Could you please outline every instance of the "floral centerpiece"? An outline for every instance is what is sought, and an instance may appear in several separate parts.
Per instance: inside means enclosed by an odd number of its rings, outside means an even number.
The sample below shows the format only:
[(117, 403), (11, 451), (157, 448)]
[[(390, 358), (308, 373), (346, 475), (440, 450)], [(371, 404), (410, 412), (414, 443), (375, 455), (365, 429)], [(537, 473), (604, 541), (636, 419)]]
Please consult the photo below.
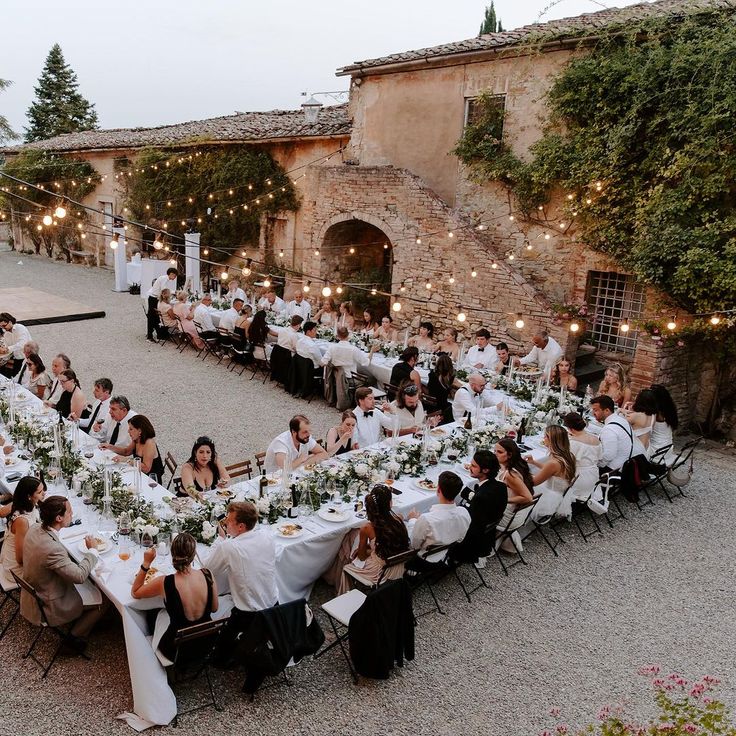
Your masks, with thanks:
[(316, 338), (322, 340), (330, 342), (337, 342), (337, 338), (333, 328), (321, 325), (318, 325), (317, 331)]

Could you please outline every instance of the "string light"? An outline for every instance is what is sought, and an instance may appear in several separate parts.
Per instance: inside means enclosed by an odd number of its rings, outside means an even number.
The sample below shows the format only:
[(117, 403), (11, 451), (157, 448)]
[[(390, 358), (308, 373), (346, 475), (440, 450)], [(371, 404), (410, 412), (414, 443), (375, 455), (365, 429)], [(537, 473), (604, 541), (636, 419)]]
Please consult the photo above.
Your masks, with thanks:
[(515, 326), (517, 329), (521, 329), (524, 327), (525, 323), (523, 319), (523, 317), (521, 313), (517, 313), (517, 317), (515, 322)]
[(57, 206), (54, 212), (55, 217), (62, 219), (66, 216), (67, 212), (65, 208), (63, 206), (59, 205), (60, 206)]
[(458, 306), (458, 313), (456, 317), (457, 321), (462, 323), (466, 321), (467, 317), (466, 313), (463, 310), (461, 306)]
[(227, 270), (223, 270), (221, 274), (221, 279), (226, 281), (229, 275)]
[(115, 233), (112, 238), (109, 244), (111, 249), (113, 250), (117, 249), (119, 242), (119, 233)]
[(389, 244), (388, 243), (384, 243), (383, 247), (385, 251), (386, 250), (389, 248)]
[[(305, 293), (309, 293), (311, 289), (311, 281), (308, 280), (303, 286), (303, 292)], [(264, 284), (265, 286), (265, 281)]]
[(209, 255), (209, 249), (205, 248), (203, 251), (203, 253), (205, 256)]
[(314, 255), (317, 257), (319, 257), (320, 253), (319, 247), (314, 250)]
[(53, 221), (52, 217), (49, 215), (45, 215), (42, 220), (43, 224), (50, 227)]
[(377, 294), (377, 289), (375, 286), (371, 288), (370, 293), (373, 297), (374, 296)]
[(475, 267), (473, 266), (471, 270), (471, 274), (470, 274), (472, 278), (476, 278), (477, 276), (477, 271)]
[(266, 288), (270, 288), (272, 283), (270, 274), (264, 280), (262, 285)]
[(533, 250), (533, 245), (530, 243), (529, 242), (526, 246), (526, 250), (529, 251)]
[(714, 314), (710, 319), (710, 323), (715, 326), (719, 324), (721, 320), (720, 316), (718, 314)]
[(509, 253), (508, 256), (508, 260), (511, 261), (515, 260), (515, 256), (513, 253)]
[(449, 285), (450, 284), (454, 284), (455, 282), (455, 277), (452, 275), (451, 275), (448, 280)]
[(251, 268), (250, 268), (252, 261), (252, 259), (248, 258), (245, 265), (242, 269), (242, 275), (247, 276), (251, 274)]
[(350, 255), (355, 254), (355, 249), (354, 247), (350, 247), (349, 250)]
[(626, 333), (630, 330), (630, 326), (628, 318), (624, 318), (622, 322), (620, 323), (619, 328), (622, 333)]
[[(491, 268), (495, 270), (498, 269), (498, 263), (494, 260), (491, 265)], [(472, 272), (471, 275), (472, 277)]]
[(154, 249), (159, 250), (164, 246), (163, 242), (160, 235), (157, 234), (153, 243), (153, 245)]
[(420, 245), (422, 244), (422, 240), (421, 237), (417, 237), (416, 240), (416, 244)]
[(340, 285), (338, 285), (335, 290), (337, 294), (342, 294), (343, 292), (343, 287)]
[(279, 258), (283, 259), (284, 257), (284, 251), (282, 248), (279, 252)]
[(673, 315), (670, 320), (667, 324), (667, 329), (671, 330), (669, 331), (673, 331), (676, 329), (677, 325), (676, 319), (676, 315)]
[(425, 286), (427, 290), (431, 290), (432, 288), (432, 283), (429, 281), (427, 281), (425, 285)]
[(573, 320), (570, 324), (569, 328), (571, 332), (576, 333), (579, 331), (579, 324), (577, 321)]
[(325, 284), (322, 289), (322, 296), (327, 298), (331, 296), (332, 292), (332, 290), (330, 286), (325, 281)]
[(401, 303), (397, 300), (393, 302), (392, 308), (394, 312), (400, 312), (402, 307)]
[(453, 238), (454, 236), (454, 235), (453, 231), (449, 231), (448, 234), (448, 238)]
[(401, 284), (400, 285), (399, 291), (403, 293), (406, 290), (405, 281), (402, 280)]

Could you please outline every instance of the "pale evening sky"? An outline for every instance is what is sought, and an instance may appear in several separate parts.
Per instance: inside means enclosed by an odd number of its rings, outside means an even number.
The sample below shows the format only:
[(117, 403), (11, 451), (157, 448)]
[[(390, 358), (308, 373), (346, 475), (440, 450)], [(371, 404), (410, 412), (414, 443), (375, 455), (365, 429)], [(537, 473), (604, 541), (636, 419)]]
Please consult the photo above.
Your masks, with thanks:
[[(0, 111), (21, 135), (34, 88), (49, 49), (57, 41), (79, 79), (81, 92), (95, 104), (102, 128), (152, 126), (229, 114), (240, 111), (299, 108), (301, 91), (326, 91), (347, 89), (348, 80), (333, 76), (337, 68), (359, 60), (476, 36), (487, 0), (377, 0), (365, 3), (325, 0), (310, 3), (298, 0), (208, 0), (129, 0), (126, 4), (69, 0), (61, 4), (47, 0), (3, 0), (3, 40), (0, 46), (0, 77), (14, 82), (0, 97)], [(497, 12), (506, 29), (602, 9), (635, 4), (635, 0), (496, 0)]]

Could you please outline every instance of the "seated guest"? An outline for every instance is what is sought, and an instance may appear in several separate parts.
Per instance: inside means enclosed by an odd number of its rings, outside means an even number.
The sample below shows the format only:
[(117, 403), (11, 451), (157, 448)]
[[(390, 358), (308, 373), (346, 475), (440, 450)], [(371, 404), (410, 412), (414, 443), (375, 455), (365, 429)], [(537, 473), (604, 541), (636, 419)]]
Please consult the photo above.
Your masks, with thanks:
[(436, 349), (435, 342), (433, 338), (434, 332), (434, 327), (432, 323), (428, 321), (420, 322), (419, 335), (410, 338), (409, 345), (415, 347), (424, 352), (432, 352)]
[(649, 449), (651, 435), (654, 424), (656, 420), (657, 406), (655, 394), (650, 389), (642, 389), (638, 394), (631, 408), (622, 408), (621, 413), (629, 423), (634, 432), (634, 436), (638, 439), (647, 451), (646, 454), (649, 458)]
[(307, 462), (320, 462), (326, 458), (327, 454), (324, 450), (311, 435), (311, 427), (310, 420), (303, 415), (296, 415), (289, 421), (289, 429), (276, 437), (268, 446), (265, 459), (265, 472), (271, 473), (284, 468), (286, 461), (291, 472)]
[(601, 473), (620, 470), (624, 463), (631, 457), (641, 454), (645, 454), (644, 448), (636, 438), (632, 429), (625, 417), (615, 413), (615, 407), (613, 399), (605, 394), (592, 398), (590, 406), (591, 412), (596, 420), (604, 425), (599, 436), (602, 449), (599, 465)]
[(500, 404), (494, 403), (491, 394), (486, 392), (487, 381), (483, 375), (478, 373), (473, 373), (468, 378), (468, 386), (462, 386), (456, 391), (452, 406), (453, 419), (460, 422), (464, 417), (473, 416), (477, 410), (485, 418), (496, 414)]
[[(528, 464), (522, 457), (517, 444), (511, 438), (503, 438), (495, 446), (494, 451), (500, 465), (501, 469), (497, 479), (506, 485), (508, 494), (507, 505), (502, 518), (497, 528), (505, 531), (514, 516), (513, 526), (508, 530), (517, 529), (526, 522), (527, 517), (523, 515), (513, 516), (519, 508), (526, 506), (533, 501), (533, 492), (534, 484)], [(514, 547), (518, 550), (523, 550), (518, 533), (514, 532), (511, 543), (507, 540), (502, 548), (510, 552), (514, 552)]]
[(53, 359), (51, 363), (51, 368), (52, 374), (50, 377), (52, 380), (51, 384), (46, 393), (44, 402), (47, 406), (54, 407), (63, 391), (59, 378), (62, 371), (69, 369), (71, 365), (70, 359), (64, 354), (58, 354)]
[[(14, 382), (24, 387), (28, 388), (30, 380), (30, 368), (27, 362), (28, 357), (32, 354), (39, 355), (39, 347), (37, 342), (31, 340), (26, 342), (23, 348), (23, 353), (24, 359), (15, 362), (18, 362), (17, 370), (13, 378)], [(43, 395), (39, 395), (39, 398), (43, 398)]]
[[(59, 496), (50, 496), (38, 505), (41, 524), (35, 524), (28, 529), (23, 544), (23, 577), (36, 591), (44, 604), (44, 611), (49, 625), (56, 627), (64, 626), (73, 622), (68, 643), (81, 653), (86, 647), (86, 638), (102, 614), (102, 596), (89, 577), (99, 557), (97, 550), (98, 542), (94, 536), (87, 536), (83, 542), (86, 549), (78, 563), (73, 559), (59, 538), (60, 529), (70, 526), (72, 519), (72, 507), (66, 498)], [(21, 593), (21, 615), (36, 626), (41, 626), (41, 615), (35, 599), (23, 589)]]
[(31, 353), (26, 358), (24, 375), (26, 379), (25, 387), (39, 398), (42, 399), (48, 390), (52, 382), (46, 371), (45, 366), (37, 353)]
[(457, 341), (458, 335), (458, 331), (452, 327), (445, 328), (443, 335), (443, 339), (436, 344), (436, 351), (440, 353), (445, 353), (450, 357), (453, 362), (457, 361), (459, 354), (460, 346)]
[(501, 521), (507, 505), (508, 493), (506, 485), (497, 479), (500, 469), (500, 465), (494, 453), (488, 450), (477, 450), (470, 463), (469, 473), (475, 482), (462, 489), (460, 505), (464, 506), (470, 514), (470, 525), (462, 541), (452, 549), (451, 558), (459, 562), (477, 562), (479, 558), (487, 557), (494, 551), (496, 528)]
[(282, 347), (289, 350), (292, 354), (296, 353), (297, 342), (301, 336), (301, 327), (303, 319), (300, 315), (296, 314), (290, 318), (290, 326), (282, 329), (278, 332), (277, 344)]
[(319, 324), (326, 327), (334, 327), (337, 322), (338, 316), (335, 304), (333, 299), (331, 297), (324, 299), (322, 306), (315, 315), (314, 320)]
[(382, 430), (391, 430), (394, 421), (382, 411), (375, 407), (375, 398), (371, 388), (363, 386), (357, 389), (355, 395), (357, 406), (353, 411), (356, 418), (356, 428), (353, 435), (354, 441), (358, 447), (364, 448), (379, 442), (383, 439)]
[(101, 446), (107, 443), (111, 446), (124, 439), (128, 434), (128, 420), (137, 414), (130, 409), (130, 405), (128, 400), (125, 396), (120, 395), (110, 398), (108, 414), (103, 418), (99, 416), (92, 428), (95, 434), (101, 442)]
[(380, 580), (391, 580), (401, 578), (404, 572), (404, 565), (398, 565), (388, 570), (382, 579), (382, 575), (388, 559), (409, 550), (409, 539), (406, 527), (402, 519), (391, 510), (392, 500), (392, 489), (385, 485), (379, 483), (366, 495), (365, 504), (367, 521), (360, 529), (358, 546), (351, 559), (365, 563), (360, 566), (352, 562), (344, 567), (337, 593), (342, 594), (348, 592), (352, 586), (352, 578), (347, 574), (347, 570), (352, 570), (376, 584)]
[(572, 454), (568, 435), (564, 428), (557, 425), (551, 425), (545, 428), (542, 443), (550, 454), (538, 461), (530, 454), (525, 457), (527, 462), (540, 470), (533, 477), (534, 487), (540, 487), (541, 497), (532, 512), (532, 517), (538, 521), (554, 515), (570, 519), (572, 511), (572, 496), (568, 493), (565, 498), (565, 492), (577, 474), (576, 460)]
[(273, 290), (269, 290), (265, 294), (258, 302), (257, 306), (257, 310), (261, 310), (277, 314), (281, 314), (285, 308), (285, 303), (283, 299), (277, 296)]
[[(92, 429), (98, 420), (102, 420), (109, 414), (109, 407), (113, 386), (112, 381), (107, 378), (99, 378), (94, 382), (93, 393), (96, 402), (90, 406), (88, 405), (82, 413), (79, 423), (80, 428), (86, 431)], [(72, 414), (70, 418), (74, 419), (78, 418), (76, 414)]]
[(563, 357), (558, 360), (553, 372), (551, 382), (551, 386), (562, 388), (570, 392), (576, 392), (578, 385), (578, 381), (572, 371), (570, 361)]
[(464, 359), (463, 365), (477, 369), (493, 370), (497, 359), (496, 351), (489, 345), (490, 333), (486, 328), (481, 328), (475, 334), (475, 345), (469, 349)]
[(10, 512), (7, 518), (7, 526), (0, 553), (0, 577), (5, 587), (14, 586), (15, 582), (11, 574), (11, 570), (19, 576), (23, 576), (23, 553), (24, 541), (29, 528), (39, 521), (38, 504), (44, 499), (45, 489), (43, 484), (38, 478), (31, 476), (26, 476), (19, 481), (15, 489), (10, 507)]
[(175, 573), (164, 576), (159, 574), (144, 584), (145, 578), (156, 556), (156, 548), (152, 547), (144, 551), (142, 564), (137, 571), (131, 590), (132, 597), (138, 599), (159, 597), (163, 598), (165, 608), (159, 611), (151, 644), (168, 660), (173, 661), (176, 654), (175, 637), (181, 629), (210, 621), (212, 612), (218, 611), (218, 596), (216, 582), (207, 568), (195, 569), (191, 566), (197, 552), (197, 542), (191, 534), (184, 532), (176, 535), (171, 543), (171, 558)]
[(235, 321), (234, 332), (244, 340), (253, 318), (253, 307), (249, 304), (245, 303), (242, 309), (240, 317)]
[(222, 577), (226, 579), (234, 605), (225, 630), (220, 638), (217, 659), (230, 659), (233, 646), (239, 632), (247, 630), (254, 613), (274, 606), (278, 601), (275, 546), (274, 536), (270, 528), (257, 528), (258, 512), (254, 504), (249, 502), (231, 502), (228, 506), (223, 528), (219, 527), (219, 536), (212, 546), (210, 554), (204, 562), (204, 567), (209, 570), (214, 578)]
[(204, 342), (199, 337), (193, 320), (194, 306), (187, 304), (187, 293), (183, 290), (176, 291), (176, 302), (171, 308), (175, 316), (178, 317), (181, 328), (189, 337), (193, 345), (200, 351), (204, 346)]
[(285, 315), (288, 317), (300, 316), (303, 322), (310, 319), (311, 311), (311, 305), (304, 297), (302, 289), (294, 289), (293, 299), (286, 304)]
[(182, 467), (181, 475), (182, 487), (187, 491), (192, 488), (199, 493), (219, 487), (227, 487), (230, 481), (228, 473), (216, 452), (214, 442), (205, 435), (197, 439), (193, 445), (190, 457)]
[(338, 455), (343, 454), (352, 450), (359, 449), (357, 443), (352, 442), (357, 422), (355, 414), (352, 410), (347, 410), (342, 412), (341, 417), (341, 422), (337, 427), (333, 427), (328, 431), (326, 441), (326, 448), (328, 456)]
[(116, 454), (115, 462), (121, 461), (128, 457), (140, 461), (140, 468), (143, 473), (156, 476), (158, 481), (163, 477), (164, 467), (155, 439), (155, 431), (150, 421), (145, 415), (135, 415), (127, 421), (130, 444), (125, 445), (101, 444), (100, 448), (113, 450)]
[(229, 332), (233, 332), (236, 323), (240, 316), (240, 313), (244, 305), (244, 300), (238, 297), (238, 298), (233, 299), (231, 307), (223, 312), (220, 319), (219, 328)]
[(602, 449), (598, 437), (586, 431), (586, 422), (578, 413), (572, 412), (565, 415), (562, 421), (568, 432), (570, 449), (576, 463), (577, 479), (571, 490), (572, 500), (585, 501), (590, 497), (599, 478), (599, 463)]
[(86, 405), (86, 399), (81, 390), (79, 382), (74, 371), (68, 368), (59, 375), (59, 381), (63, 390), (55, 406), (56, 411), (64, 418), (69, 418), (72, 413), (78, 416), (82, 413)]
[(32, 340), (30, 333), (25, 326), (17, 322), (15, 317), (7, 312), (1, 312), (0, 317), (0, 328), (2, 332), (2, 345), (0, 345), (0, 374), (10, 378), (18, 371), (18, 365), (13, 361), (22, 361), (24, 357), (23, 348), (25, 343)]
[(349, 338), (348, 328), (344, 326), (337, 327), (337, 333), (338, 342), (330, 344), (321, 360), (321, 364), (325, 366), (330, 365), (343, 368), (346, 378), (352, 378), (357, 372), (359, 366), (364, 366), (368, 364), (368, 357), (365, 352), (350, 343)]
[(506, 375), (513, 364), (513, 360), (510, 354), (508, 345), (504, 342), (499, 342), (496, 346), (497, 361), (495, 367), (496, 372), (502, 375)]
[[(388, 410), (390, 414), (399, 418), (399, 435), (415, 434), (421, 431), (426, 418), (425, 412), (419, 396), (419, 390), (414, 383), (404, 383), (399, 387), (396, 398), (390, 405)], [(434, 417), (428, 422), (432, 426), (436, 426), (439, 422), (439, 417)]]
[(360, 331), (360, 334), (368, 337), (375, 337), (376, 332), (380, 326), (377, 321), (374, 313), (372, 309), (368, 308), (363, 311), (363, 325)]
[(408, 565), (409, 570), (425, 571), (442, 562), (448, 554), (445, 552), (427, 555), (427, 549), (433, 546), (452, 544), (463, 540), (470, 525), (470, 516), (468, 510), (462, 506), (456, 505), (455, 500), (462, 488), (462, 481), (458, 475), (450, 471), (444, 471), (439, 476), (437, 484), (437, 493), (438, 503), (433, 505), (430, 510), (420, 515), (413, 509), (409, 514), (409, 530), (412, 548), (419, 551), (419, 558)]
[(339, 326), (347, 327), (348, 331), (353, 331), (355, 326), (355, 320), (353, 306), (351, 301), (343, 301), (339, 307), (338, 327)]
[(532, 338), (533, 346), (528, 354), (520, 358), (513, 359), (515, 366), (530, 364), (535, 364), (547, 375), (551, 375), (553, 368), (563, 353), (561, 346), (544, 330), (539, 330)]
[(168, 268), (166, 274), (162, 275), (155, 279), (151, 287), (147, 293), (148, 306), (147, 317), (147, 339), (151, 342), (154, 338), (154, 330), (158, 335), (159, 315), (157, 308), (161, 298), (161, 292), (166, 287), (171, 293), (175, 292), (177, 286), (178, 270), (173, 266)]
[[(677, 409), (671, 395), (664, 385), (654, 384), (650, 387), (654, 394), (657, 408), (657, 414), (652, 430), (649, 447), (650, 451), (650, 457), (666, 447), (672, 448), (673, 442), (673, 433), (677, 430), (679, 422)], [(671, 465), (677, 457), (671, 448), (663, 459), (664, 464)]]
[(400, 360), (393, 366), (389, 383), (394, 386), (397, 386), (409, 380), (416, 385), (418, 389), (421, 389), (421, 377), (415, 367), (419, 357), (419, 349), (415, 346), (409, 346), (399, 355)]
[(317, 326), (316, 322), (309, 321), (303, 324), (303, 335), (297, 340), (296, 349), (296, 353), (302, 357), (311, 360), (315, 368), (320, 368), (323, 357), (321, 352), (316, 342)]
[(194, 309), (193, 318), (195, 325), (198, 329), (198, 334), (201, 339), (210, 339), (217, 338), (219, 334), (213, 322), (210, 312), (210, 308), (212, 305), (212, 296), (209, 294), (204, 294), (198, 306)]
[(240, 283), (238, 279), (233, 279), (229, 282), (227, 291), (224, 295), (224, 299), (229, 300), (234, 307), (234, 302), (237, 298), (244, 303), (246, 302), (246, 295), (244, 291), (240, 286)]
[(450, 400), (450, 394), (461, 387), (461, 383), (457, 380), (454, 366), (449, 354), (440, 354), (437, 359), (434, 368), (430, 370), (427, 388), (428, 395), (436, 400), (436, 409), (443, 412), (443, 421), (448, 422), (453, 420)]
[(266, 310), (259, 310), (256, 313), (247, 328), (246, 333), (247, 338), (253, 347), (253, 357), (262, 360), (266, 358), (265, 344), (269, 336), (278, 337), (278, 333), (270, 328), (266, 320)]
[(161, 290), (160, 299), (157, 305), (157, 310), (159, 314), (161, 323), (157, 331), (157, 335), (159, 339), (168, 338), (172, 330), (177, 329), (177, 323), (176, 314), (171, 303), (171, 292), (167, 287)]
[(398, 335), (397, 331), (393, 326), (393, 319), (391, 315), (386, 315), (382, 318), (380, 327), (374, 332), (374, 337), (384, 342), (392, 342), (394, 343), (398, 341)]

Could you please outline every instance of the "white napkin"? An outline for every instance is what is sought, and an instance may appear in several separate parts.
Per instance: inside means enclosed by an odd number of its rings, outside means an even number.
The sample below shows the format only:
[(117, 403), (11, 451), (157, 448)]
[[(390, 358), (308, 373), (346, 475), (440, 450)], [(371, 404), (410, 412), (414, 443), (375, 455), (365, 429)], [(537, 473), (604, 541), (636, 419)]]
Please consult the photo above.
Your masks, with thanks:
[(133, 713), (128, 712), (124, 712), (115, 717), (118, 719), (126, 721), (128, 725), (138, 732), (145, 730), (157, 724), (155, 724)]

